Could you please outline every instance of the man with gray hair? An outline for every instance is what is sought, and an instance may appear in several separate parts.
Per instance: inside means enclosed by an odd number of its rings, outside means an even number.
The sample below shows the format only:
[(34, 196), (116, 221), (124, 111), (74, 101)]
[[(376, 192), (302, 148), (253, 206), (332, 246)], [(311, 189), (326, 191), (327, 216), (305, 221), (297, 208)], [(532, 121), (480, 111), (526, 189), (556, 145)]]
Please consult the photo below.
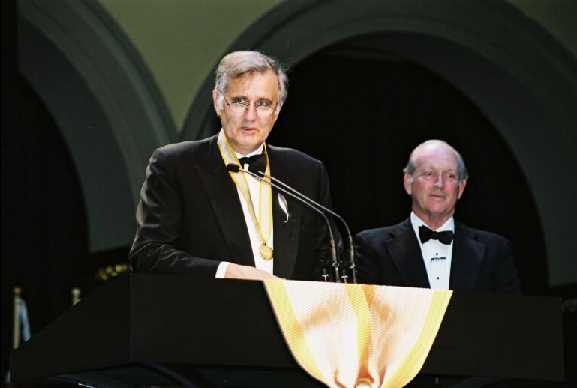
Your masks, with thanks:
[(137, 211), (138, 228), (129, 257), (134, 271), (189, 272), (205, 277), (253, 279), (261, 280), (276, 277), (305, 280), (318, 280), (318, 261), (326, 243), (326, 231), (322, 219), (298, 202), (272, 189), (270, 185), (249, 175), (246, 171), (263, 172), (268, 176), (272, 175), (326, 206), (331, 205), (327, 174), (321, 162), (296, 150), (271, 146), (265, 142), (276, 121), (287, 95), (287, 78), (281, 66), (274, 59), (255, 51), (238, 51), (226, 55), (218, 65), (212, 99), (214, 108), (221, 121), (220, 133), (205, 139), (167, 145), (156, 150), (151, 156)]
[(468, 175), (462, 156), (451, 146), (442, 140), (429, 140), (415, 147), (404, 170), (403, 182), (405, 191), (412, 197), (412, 211), (409, 218), (400, 224), (363, 231), (357, 235), (359, 254), (359, 277), (361, 282), (397, 286), (424, 287), (424, 288), (519, 293), (520, 287), (509, 241), (495, 234), (471, 228), (455, 221), (453, 217), (457, 201), (461, 198), (467, 183)]

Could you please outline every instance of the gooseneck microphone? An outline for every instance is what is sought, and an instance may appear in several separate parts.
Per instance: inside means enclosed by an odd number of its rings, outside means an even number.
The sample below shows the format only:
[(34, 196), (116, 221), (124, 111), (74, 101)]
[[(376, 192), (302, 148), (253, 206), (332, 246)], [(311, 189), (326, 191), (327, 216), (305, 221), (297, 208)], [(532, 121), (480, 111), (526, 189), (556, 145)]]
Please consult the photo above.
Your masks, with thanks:
[(331, 225), (325, 213), (320, 209), (315, 206), (316, 202), (296, 190), (291, 188), (292, 192), (273, 182), (264, 178), (266, 176), (261, 172), (260, 172), (263, 176), (258, 175), (251, 171), (242, 169), (236, 164), (226, 164), (226, 168), (228, 172), (238, 173), (240, 172), (248, 174), (258, 180), (266, 183), (278, 190), (286, 194), (309, 207), (322, 216), (327, 226), (329, 234), (331, 249), (331, 257), (335, 278), (340, 282), (340, 272), (336, 252), (336, 245)]
[[(349, 249), (349, 267), (352, 277), (353, 283), (357, 284), (356, 269), (356, 265), (354, 257), (354, 251), (353, 238), (347, 223), (340, 215), (323, 205), (317, 202), (303, 194), (298, 191), (287, 184), (272, 176), (265, 175), (262, 171), (258, 171), (259, 177), (263, 179), (266, 183), (268, 177), (271, 181), (270, 184), (276, 183), (282, 186), (286, 189), (289, 190), (320, 209), (330, 214), (336, 218), (341, 222), (345, 229), (347, 234)], [(344, 275), (346, 283), (347, 274)]]

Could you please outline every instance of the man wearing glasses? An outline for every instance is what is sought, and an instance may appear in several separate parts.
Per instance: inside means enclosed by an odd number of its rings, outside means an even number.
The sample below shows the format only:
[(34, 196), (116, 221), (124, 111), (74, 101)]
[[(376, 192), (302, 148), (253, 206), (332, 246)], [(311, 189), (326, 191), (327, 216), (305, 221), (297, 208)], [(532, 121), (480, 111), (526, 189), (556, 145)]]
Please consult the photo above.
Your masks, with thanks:
[(247, 169), (277, 178), (326, 206), (331, 204), (327, 174), (321, 162), (296, 150), (267, 145), (266, 140), (278, 116), (287, 95), (287, 78), (282, 68), (275, 60), (255, 51), (238, 51), (226, 55), (218, 65), (212, 99), (222, 127), (217, 135), (198, 141), (187, 141), (158, 148), (151, 156), (137, 211), (137, 232), (130, 254), (130, 260), (134, 271), (188, 272), (207, 277), (254, 279), (259, 280), (276, 277), (307, 280), (318, 279), (318, 261), (326, 240), (325, 226), (318, 215), (247, 173)]

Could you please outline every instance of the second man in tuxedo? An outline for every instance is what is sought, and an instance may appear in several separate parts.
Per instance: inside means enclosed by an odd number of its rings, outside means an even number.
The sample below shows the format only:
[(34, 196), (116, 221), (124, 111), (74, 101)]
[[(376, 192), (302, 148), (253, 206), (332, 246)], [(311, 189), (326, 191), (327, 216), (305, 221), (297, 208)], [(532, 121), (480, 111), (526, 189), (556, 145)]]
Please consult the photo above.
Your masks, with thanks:
[[(137, 211), (137, 231), (130, 254), (131, 267), (136, 271), (187, 272), (206, 277), (261, 279), (276, 277), (307, 280), (318, 279), (317, 271), (319, 258), (326, 242), (326, 231), (322, 220), (314, 212), (246, 173), (247, 169), (264, 172), (281, 180), (326, 206), (331, 204), (327, 174), (321, 162), (296, 150), (269, 146), (266, 141), (287, 96), (287, 77), (276, 61), (256, 51), (238, 51), (226, 55), (218, 65), (213, 93), (213, 104), (223, 126), (218, 134), (200, 141), (186, 141), (161, 147), (151, 156)], [(232, 171), (229, 166), (238, 166)]]
[(510, 244), (506, 239), (493, 233), (467, 227), (453, 218), (457, 201), (461, 198), (466, 187), (468, 175), (461, 155), (447, 143), (439, 140), (429, 140), (416, 147), (412, 152), (404, 172), (403, 182), (405, 191), (412, 197), (412, 211), (408, 219), (396, 225), (363, 231), (357, 235), (359, 254), (359, 278), (364, 283), (444, 289), (518, 293), (520, 289)]

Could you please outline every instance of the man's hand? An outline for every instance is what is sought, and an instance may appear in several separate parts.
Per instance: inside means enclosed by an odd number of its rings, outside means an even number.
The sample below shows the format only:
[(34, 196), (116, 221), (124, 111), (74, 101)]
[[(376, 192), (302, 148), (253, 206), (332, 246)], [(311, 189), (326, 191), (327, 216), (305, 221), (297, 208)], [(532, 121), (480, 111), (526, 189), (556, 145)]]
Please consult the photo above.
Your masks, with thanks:
[(254, 280), (265, 280), (278, 279), (277, 277), (267, 272), (263, 271), (251, 266), (244, 266), (232, 263), (229, 263), (223, 278), (245, 279)]

